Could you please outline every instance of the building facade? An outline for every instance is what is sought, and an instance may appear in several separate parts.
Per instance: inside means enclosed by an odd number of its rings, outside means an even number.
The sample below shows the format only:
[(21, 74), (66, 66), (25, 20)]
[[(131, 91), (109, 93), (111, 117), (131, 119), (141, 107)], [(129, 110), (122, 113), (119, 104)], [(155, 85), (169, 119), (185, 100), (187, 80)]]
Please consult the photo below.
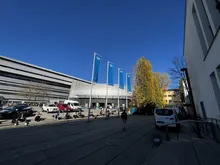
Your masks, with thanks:
[(179, 89), (171, 89), (167, 90), (164, 94), (163, 100), (164, 100), (167, 105), (175, 105), (177, 106), (181, 104), (180, 93)]
[[(88, 106), (90, 94), (91, 83), (88, 81), (64, 74), (40, 67), (6, 57), (0, 56), (0, 96), (1, 100), (0, 104), (4, 104), (6, 102), (28, 102), (39, 103), (56, 102), (63, 101), (68, 99), (77, 100), (83, 105)], [(105, 105), (106, 91), (106, 84), (95, 84), (93, 88), (92, 103), (94, 105), (100, 104), (103, 106)], [(109, 96), (108, 103), (112, 105), (116, 105), (118, 101), (118, 90), (117, 86), (111, 87), (109, 85)], [(129, 98), (130, 95), (124, 90), (120, 90), (120, 103), (125, 104), (126, 93)]]
[(220, 26), (220, 11), (219, 7), (220, 1), (218, 0), (186, 0), (185, 16), (184, 39), (184, 55), (186, 62), (192, 88), (193, 95), (197, 113), (202, 117), (215, 118), (220, 119), (220, 53), (220, 34), (219, 30)]
[[(86, 83), (80, 83), (77, 81), (75, 79), (72, 83), (72, 85), (70, 95), (70, 99), (77, 100), (83, 104), (84, 105), (86, 105), (89, 101), (90, 94), (91, 90), (91, 85)], [(125, 89), (119, 89), (117, 85), (112, 86), (108, 86), (108, 104), (112, 105), (113, 107), (117, 107), (118, 105), (118, 96), (119, 94), (120, 103), (119, 101), (120, 106), (125, 106), (126, 104), (126, 94), (129, 101), (131, 97), (131, 93), (126, 92), (126, 86)], [(98, 106), (105, 107), (106, 99), (106, 93), (107, 87), (106, 89), (106, 84), (94, 84), (92, 90), (92, 105), (93, 107)]]

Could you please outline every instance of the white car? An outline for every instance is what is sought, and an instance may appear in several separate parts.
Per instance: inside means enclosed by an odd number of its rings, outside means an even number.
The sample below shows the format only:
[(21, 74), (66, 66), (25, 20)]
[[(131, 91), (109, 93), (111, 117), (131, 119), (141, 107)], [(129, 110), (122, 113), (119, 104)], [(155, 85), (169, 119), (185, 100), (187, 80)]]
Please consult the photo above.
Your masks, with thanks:
[(180, 125), (181, 124), (171, 124), (177, 122), (179, 121), (179, 120), (177, 116), (176, 110), (175, 110), (171, 108), (156, 108), (154, 111), (155, 120), (155, 124), (156, 128), (158, 128), (164, 125), (165, 124), (169, 124), (171, 125), (167, 125), (170, 127), (174, 127), (178, 129), (179, 129)]
[(52, 112), (58, 112), (59, 111), (58, 107), (54, 104), (45, 105), (45, 103), (42, 107), (42, 111), (45, 112), (49, 112), (47, 113)]
[(82, 109), (82, 108), (79, 103), (78, 101), (70, 100), (66, 100), (65, 99), (64, 104), (68, 104), (72, 110), (73, 111), (77, 110)]

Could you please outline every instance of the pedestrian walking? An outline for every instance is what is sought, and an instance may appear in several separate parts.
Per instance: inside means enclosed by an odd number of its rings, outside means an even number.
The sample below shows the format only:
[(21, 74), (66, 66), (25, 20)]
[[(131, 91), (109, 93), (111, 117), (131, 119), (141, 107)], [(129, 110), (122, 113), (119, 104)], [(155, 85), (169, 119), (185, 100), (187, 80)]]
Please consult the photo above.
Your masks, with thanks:
[(126, 129), (127, 119), (127, 114), (126, 110), (124, 110), (121, 115), (121, 118), (123, 122), (123, 131), (127, 130)]

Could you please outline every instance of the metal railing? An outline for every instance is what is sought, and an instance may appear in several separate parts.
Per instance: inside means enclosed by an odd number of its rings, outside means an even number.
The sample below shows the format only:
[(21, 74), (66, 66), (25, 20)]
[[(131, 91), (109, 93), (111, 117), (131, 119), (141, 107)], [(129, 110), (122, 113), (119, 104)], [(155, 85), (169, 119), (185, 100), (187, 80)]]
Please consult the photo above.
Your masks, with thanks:
[[(220, 120), (216, 119), (209, 119), (205, 120), (183, 120), (178, 122), (174, 122), (165, 124), (160, 124), (159, 126), (165, 127), (165, 136), (167, 141), (170, 141), (169, 131), (169, 127), (170, 125), (179, 124), (190, 124), (190, 125), (192, 128), (197, 134), (198, 138), (202, 138), (201, 135), (200, 131), (204, 133), (209, 137), (218, 143), (220, 143), (220, 128), (219, 123), (220, 125)], [(179, 140), (179, 131), (177, 131), (176, 139)], [(199, 128), (199, 130), (196, 129)], [(195, 126), (197, 125), (198, 127)]]

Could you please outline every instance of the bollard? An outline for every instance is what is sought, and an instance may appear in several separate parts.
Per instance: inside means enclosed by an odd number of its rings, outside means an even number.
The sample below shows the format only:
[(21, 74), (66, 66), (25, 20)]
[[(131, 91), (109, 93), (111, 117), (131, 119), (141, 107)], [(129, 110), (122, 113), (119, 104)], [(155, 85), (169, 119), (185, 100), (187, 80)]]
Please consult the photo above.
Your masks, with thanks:
[(214, 126), (215, 125), (211, 122), (210, 124), (212, 135), (215, 141), (218, 142), (219, 142), (217, 138)]
[(208, 129), (207, 123), (205, 123), (205, 130), (203, 131), (207, 132), (207, 127)]
[(166, 141), (170, 141), (169, 134), (168, 125), (166, 125)]
[(179, 131), (177, 131), (177, 140), (179, 140)]
[(218, 126), (218, 121), (219, 120), (215, 119), (216, 123), (217, 128)]

